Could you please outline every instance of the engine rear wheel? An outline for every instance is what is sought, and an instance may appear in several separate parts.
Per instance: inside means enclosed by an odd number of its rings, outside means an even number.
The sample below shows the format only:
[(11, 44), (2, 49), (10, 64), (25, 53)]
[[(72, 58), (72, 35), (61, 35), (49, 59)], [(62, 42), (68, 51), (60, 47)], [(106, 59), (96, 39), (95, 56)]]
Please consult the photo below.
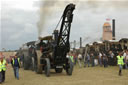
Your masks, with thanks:
[(50, 60), (47, 58), (45, 59), (46, 63), (44, 68), (45, 74), (48, 78), (50, 75), (50, 68), (51, 68), (50, 64)]
[(34, 66), (35, 65), (34, 69), (37, 74), (41, 74), (42, 72), (42, 66), (40, 64), (40, 57), (42, 54), (40, 50), (36, 50), (35, 58), (34, 59), (34, 64), (35, 62)]
[(24, 63), (23, 61), (24, 66), (24, 70), (29, 70), (29, 67), (28, 56), (25, 56), (24, 59)]
[(66, 66), (66, 71), (67, 75), (72, 75), (74, 65), (73, 64), (73, 63), (69, 57), (68, 62)]

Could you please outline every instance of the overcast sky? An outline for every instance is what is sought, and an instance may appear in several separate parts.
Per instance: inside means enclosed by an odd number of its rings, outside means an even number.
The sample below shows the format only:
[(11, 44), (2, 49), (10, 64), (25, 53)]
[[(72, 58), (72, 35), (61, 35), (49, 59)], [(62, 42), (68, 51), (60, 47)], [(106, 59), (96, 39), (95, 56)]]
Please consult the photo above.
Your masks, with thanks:
[[(47, 0), (43, 0), (43, 5), (41, 1), (42, 0), (1, 0), (0, 7), (1, 16), (0, 19), (0, 51), (3, 47), (4, 48), (12, 50), (18, 49), (22, 44), (27, 42), (29, 41), (38, 40), (38, 35), (42, 36), (52, 34), (52, 33), (56, 26), (62, 14), (65, 7), (68, 3), (72, 2), (76, 4), (76, 8), (74, 12), (74, 17), (71, 29), (70, 41), (76, 40), (79, 41), (79, 37), (83, 37), (83, 45), (84, 47), (86, 43), (94, 42), (92, 41), (98, 41), (102, 37), (102, 33), (103, 29), (102, 28), (105, 21), (106, 23), (106, 18), (115, 19), (116, 21), (116, 39), (124, 38), (128, 38), (128, 0)], [(45, 22), (44, 23), (41, 31), (39, 35), (39, 30), (37, 24), (41, 21)], [(50, 11), (44, 13), (39, 11), (42, 10), (45, 8)], [(40, 16), (45, 16), (45, 19), (40, 18)]]

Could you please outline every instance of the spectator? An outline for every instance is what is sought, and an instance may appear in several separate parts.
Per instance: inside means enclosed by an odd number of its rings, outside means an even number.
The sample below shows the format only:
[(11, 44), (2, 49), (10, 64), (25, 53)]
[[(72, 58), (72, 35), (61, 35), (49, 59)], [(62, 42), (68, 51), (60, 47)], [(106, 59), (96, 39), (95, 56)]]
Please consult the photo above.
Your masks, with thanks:
[(82, 59), (82, 56), (79, 52), (78, 57), (78, 63), (80, 67), (82, 67), (81, 63)]
[(106, 54), (104, 52), (103, 55), (103, 61), (104, 67), (105, 67), (109, 66), (107, 64), (108, 59)]
[(123, 75), (122, 74), (122, 67), (124, 64), (124, 60), (123, 62), (124, 57), (122, 56), (122, 52), (119, 52), (119, 55), (117, 57), (117, 63), (119, 66), (119, 76)]
[(110, 61), (108, 58), (109, 65), (113, 66), (114, 64), (114, 54), (111, 50), (109, 53), (109, 55)]
[(85, 56), (84, 68), (85, 66), (86, 68), (86, 65), (87, 63), (89, 68), (90, 64), (90, 56), (87, 52), (87, 56)]
[(77, 60), (77, 56), (76, 53), (73, 54), (74, 58), (74, 65), (76, 65)]
[(14, 69), (14, 73), (15, 79), (16, 77), (19, 81), (19, 74), (20, 62), (20, 58), (19, 58), (15, 55), (16, 56), (12, 59), (11, 63), (12, 61), (13, 71)]
[(95, 66), (94, 61), (94, 55), (95, 54), (91, 53), (91, 57), (92, 67), (94, 67)]
[(5, 80), (5, 76), (7, 63), (2, 54), (1, 52), (0, 54), (0, 83), (3, 83)]
[(72, 63), (71, 63), (73, 67), (74, 65), (74, 58), (72, 50), (69, 54), (69, 57)]
[(70, 57), (69, 53), (67, 53), (66, 58), (69, 58)]
[(99, 52), (99, 65), (102, 66), (102, 54), (103, 53)]

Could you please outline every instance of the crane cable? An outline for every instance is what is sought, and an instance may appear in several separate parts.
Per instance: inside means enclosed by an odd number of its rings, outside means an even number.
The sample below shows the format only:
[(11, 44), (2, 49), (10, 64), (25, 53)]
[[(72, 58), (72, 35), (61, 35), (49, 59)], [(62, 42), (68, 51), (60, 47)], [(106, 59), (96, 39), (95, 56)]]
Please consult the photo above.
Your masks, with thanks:
[(64, 15), (62, 15), (55, 29), (56, 30), (60, 23), (63, 16)]

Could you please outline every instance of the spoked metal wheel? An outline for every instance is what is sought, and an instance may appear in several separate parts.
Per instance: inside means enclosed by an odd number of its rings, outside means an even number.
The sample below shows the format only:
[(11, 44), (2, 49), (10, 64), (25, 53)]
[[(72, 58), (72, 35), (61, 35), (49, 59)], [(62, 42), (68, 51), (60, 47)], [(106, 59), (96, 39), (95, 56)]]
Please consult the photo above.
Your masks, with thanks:
[(35, 65), (34, 69), (37, 74), (41, 74), (42, 73), (42, 69), (40, 65), (39, 66), (38, 62), (36, 63), (35, 61)]
[(24, 70), (29, 70), (29, 63), (28, 56), (25, 56), (24, 59), (24, 63), (23, 61), (24, 66)]
[(34, 70), (37, 74), (41, 74), (42, 72), (42, 67), (40, 65), (39, 59), (34, 59)]
[(45, 74), (48, 78), (50, 75), (50, 68), (51, 68), (50, 64), (50, 60), (47, 58), (45, 59), (46, 63), (44, 68)]
[(35, 62), (33, 56), (32, 59), (31, 70), (34, 71), (35, 66)]
[(66, 71), (67, 75), (72, 75), (74, 65), (73, 64), (73, 63), (69, 57), (68, 62), (66, 66)]

